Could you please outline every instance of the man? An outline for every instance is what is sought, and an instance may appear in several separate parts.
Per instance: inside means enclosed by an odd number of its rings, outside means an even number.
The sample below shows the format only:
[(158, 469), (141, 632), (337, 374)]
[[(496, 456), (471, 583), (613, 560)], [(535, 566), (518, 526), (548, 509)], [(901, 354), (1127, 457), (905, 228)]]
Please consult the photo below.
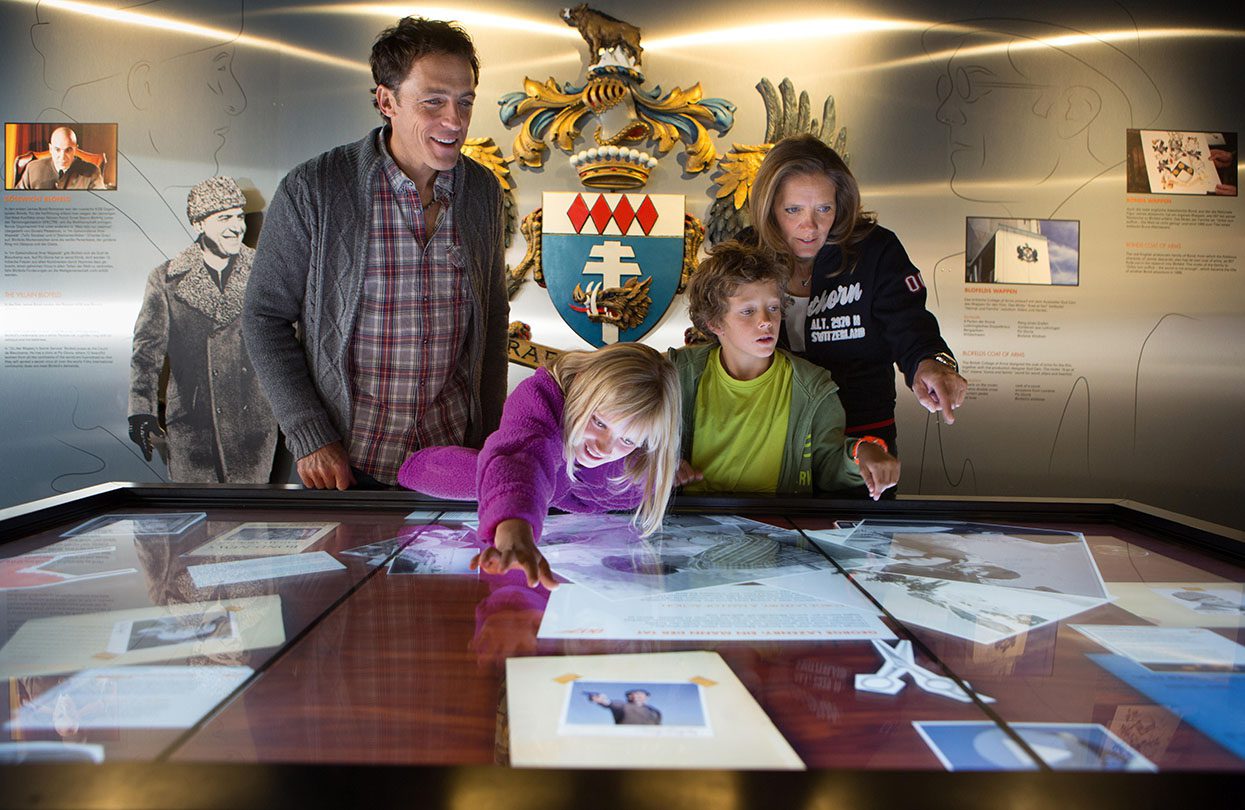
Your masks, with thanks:
[(633, 689), (625, 692), (626, 702), (612, 701), (604, 694), (596, 692), (588, 693), (587, 697), (592, 702), (610, 710), (616, 725), (661, 725), (663, 716), (659, 710), (647, 704), (650, 693), (644, 689)]
[[(129, 403), (130, 437), (150, 461), (155, 438), (167, 435), (169, 472), (173, 481), (265, 483), (270, 479), (278, 429), (245, 350), (240, 317), (255, 252), (241, 243), (245, 230), (243, 193), (233, 178), (213, 177), (194, 186), (187, 197), (187, 217), (199, 234), (195, 243), (151, 272), (134, 332)], [(167, 358), (169, 369), (165, 427), (162, 431), (158, 417), (159, 380)]]
[(16, 187), (20, 189), (54, 189), (95, 190), (107, 188), (99, 167), (77, 157), (78, 143), (76, 134), (69, 127), (57, 127), (49, 138), (49, 156), (33, 160), (26, 167)]
[(380, 34), (371, 55), (376, 107), (387, 123), (355, 143), (338, 147), (292, 170), (280, 184), (269, 209), (244, 310), (244, 330), (251, 355), (305, 486), (316, 488), (390, 487), (404, 458), (417, 448), (436, 445), (478, 446), (497, 425), (506, 389), (507, 298), (505, 288), (501, 188), (489, 171), (461, 155), (475, 99), (479, 65), (471, 40), (459, 27), (443, 22), (407, 17)]

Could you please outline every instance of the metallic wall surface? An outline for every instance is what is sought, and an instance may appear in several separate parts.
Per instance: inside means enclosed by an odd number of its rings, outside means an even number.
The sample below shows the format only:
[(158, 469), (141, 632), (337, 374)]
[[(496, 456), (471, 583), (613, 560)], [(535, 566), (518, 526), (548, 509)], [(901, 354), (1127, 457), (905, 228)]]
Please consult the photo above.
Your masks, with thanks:
[[(832, 95), (866, 207), (899, 237), (922, 274), (933, 310), (971, 385), (954, 426), (940, 423), (899, 386), (902, 494), (1129, 498), (1238, 528), (1245, 525), (1245, 281), (1240, 197), (1126, 192), (1127, 130), (1237, 133), (1245, 126), (1241, 23), (1209, 8), (1134, 2), (795, 2), (775, 6), (735, 0), (694, 4), (597, 2), (596, 6), (642, 28), (646, 87), (691, 87), (736, 104), (733, 130), (712, 138), (719, 152), (764, 141), (766, 117), (756, 83), (788, 78), (811, 98), (814, 117)], [(214, 174), (233, 175), (248, 193), (248, 212), (262, 211), (286, 171), (325, 149), (360, 137), (380, 122), (371, 105), (367, 57), (374, 35), (396, 17), (398, 6), (234, 0), (161, 0), (143, 5), (14, 1), (0, 4), (4, 122), (116, 123), (118, 130), (115, 191), (5, 192), (0, 213), (0, 507), (110, 480), (163, 481), (169, 473), (159, 461), (145, 462), (125, 436), (130, 340), (148, 272), (192, 243), (195, 234), (184, 214), (188, 188)], [(409, 9), (460, 20), (473, 36), (483, 63), (471, 135), (493, 137), (507, 153), (515, 134), (499, 120), (497, 101), (530, 79), (582, 82), (587, 48), (550, 2), (485, 2)], [(966, 284), (966, 218), (1078, 221), (1076, 285)], [(513, 317), (531, 324), (534, 341), (559, 348), (584, 348), (543, 289), (528, 280), (512, 302)], [(539, 207), (542, 192), (582, 189), (566, 155), (554, 147), (539, 170), (512, 165), (519, 216)], [(687, 211), (705, 220), (713, 197), (712, 171), (686, 176), (678, 146), (660, 160), (645, 191), (685, 195)], [(659, 347), (682, 344), (686, 306), (678, 299), (645, 341)], [(509, 262), (523, 257), (523, 238), (516, 234)], [(511, 386), (529, 372), (512, 365)], [(7, 143), (6, 165), (23, 145)], [(576, 148), (591, 146), (588, 126)], [(261, 218), (250, 217), (252, 244)]]

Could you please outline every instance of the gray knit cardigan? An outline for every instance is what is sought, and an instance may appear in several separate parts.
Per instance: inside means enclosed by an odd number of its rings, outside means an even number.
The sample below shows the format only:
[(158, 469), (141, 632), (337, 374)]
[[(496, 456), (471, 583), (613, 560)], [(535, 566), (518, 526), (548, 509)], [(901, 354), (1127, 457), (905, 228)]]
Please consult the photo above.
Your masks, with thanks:
[[(242, 327), (253, 364), (294, 458), (301, 458), (325, 445), (349, 436), (352, 416), (348, 353), (364, 282), (372, 204), (370, 188), (381, 161), (379, 128), (357, 142), (337, 147), (296, 167), (281, 181), (267, 212), (245, 299)], [(506, 293), (501, 188), (490, 171), (464, 157), (459, 162), (452, 202), (467, 264), (465, 272), (471, 309), (465, 360), (471, 373), (471, 397), (466, 443), (477, 448), (497, 426), (507, 387), (507, 330), (509, 307)]]

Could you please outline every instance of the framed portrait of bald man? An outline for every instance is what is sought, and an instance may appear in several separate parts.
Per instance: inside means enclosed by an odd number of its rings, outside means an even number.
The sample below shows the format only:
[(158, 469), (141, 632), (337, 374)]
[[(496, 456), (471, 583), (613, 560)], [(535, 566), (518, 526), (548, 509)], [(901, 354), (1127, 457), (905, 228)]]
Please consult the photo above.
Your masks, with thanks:
[(5, 123), (5, 190), (107, 191), (116, 189), (117, 123), (38, 122), (40, 123)]

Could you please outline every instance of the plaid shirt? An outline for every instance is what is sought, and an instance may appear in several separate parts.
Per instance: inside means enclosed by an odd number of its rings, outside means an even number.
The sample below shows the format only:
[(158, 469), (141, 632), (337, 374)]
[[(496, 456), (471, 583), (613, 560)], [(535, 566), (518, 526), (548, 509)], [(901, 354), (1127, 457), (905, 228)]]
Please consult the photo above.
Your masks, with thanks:
[(430, 235), (416, 184), (404, 175), (392, 158), (382, 133), (380, 142), (383, 159), (372, 188), (372, 216), (364, 288), (350, 350), (353, 416), (349, 446), (350, 463), (383, 483), (394, 484), (399, 466), (412, 451), (427, 446), (462, 444), (469, 421), (469, 384), (466, 364), (462, 362), (470, 313), (463, 262), (452, 198), (454, 171), (439, 173), (434, 183), (434, 200), (441, 204), (441, 219)]

